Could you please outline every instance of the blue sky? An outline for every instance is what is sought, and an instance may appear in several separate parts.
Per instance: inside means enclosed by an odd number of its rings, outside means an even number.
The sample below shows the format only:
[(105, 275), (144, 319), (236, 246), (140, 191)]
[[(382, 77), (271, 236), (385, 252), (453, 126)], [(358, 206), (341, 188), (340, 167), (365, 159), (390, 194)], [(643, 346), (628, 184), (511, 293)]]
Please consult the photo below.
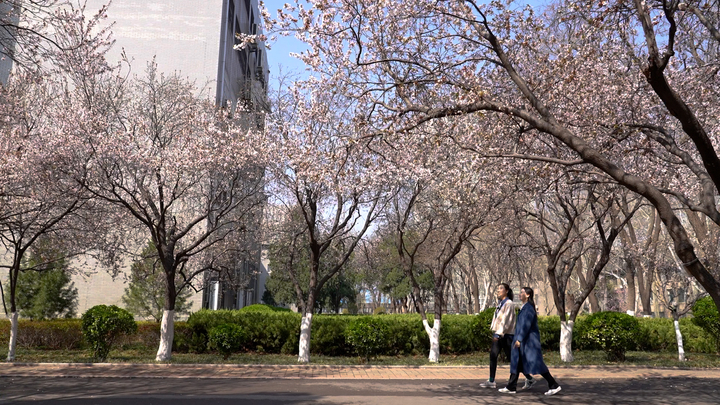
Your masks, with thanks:
[[(304, 64), (297, 59), (289, 56), (290, 53), (299, 53), (306, 49), (303, 43), (291, 36), (287, 37), (282, 36), (278, 36), (276, 42), (271, 45), (272, 47), (268, 52), (268, 60), (271, 73), (270, 85), (274, 87), (280, 71), (286, 74), (297, 74), (304, 76)], [(282, 7), (286, 0), (265, 0), (266, 6), (274, 17), (278, 8)], [(535, 0), (531, 1), (516, 1), (518, 5), (530, 4), (534, 7), (540, 6), (548, 2), (548, 0)]]

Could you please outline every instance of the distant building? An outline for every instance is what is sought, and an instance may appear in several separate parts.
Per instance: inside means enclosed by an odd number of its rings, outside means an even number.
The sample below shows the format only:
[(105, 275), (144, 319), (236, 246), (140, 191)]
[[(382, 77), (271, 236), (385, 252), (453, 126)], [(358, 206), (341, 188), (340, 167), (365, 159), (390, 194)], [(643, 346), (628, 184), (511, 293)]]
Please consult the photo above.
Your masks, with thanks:
[[(268, 109), (267, 90), (269, 71), (265, 46), (261, 41), (239, 51), (232, 48), (238, 41), (234, 33), (259, 34), (261, 30), (257, 0), (175, 0), (155, 1), (113, 0), (108, 13), (108, 23), (114, 23), (112, 30), (116, 42), (108, 56), (109, 61), (119, 61), (124, 53), (131, 62), (133, 72), (140, 76), (154, 56), (160, 72), (177, 72), (195, 82), (199, 87), (208, 86), (215, 91), (215, 98), (218, 106), (231, 107), (243, 104), (260, 113), (249, 113), (239, 118), (247, 121), (248, 125), (262, 125), (261, 114)], [(225, 308), (238, 308), (258, 302), (263, 294), (265, 277), (257, 237), (252, 237), (247, 242), (247, 251), (253, 251), (252, 258), (240, 260), (237, 264), (238, 279), (243, 282), (234, 284), (208, 274), (204, 281), (205, 289), (191, 298), (193, 302), (191, 310), (195, 311), (202, 307), (214, 309)], [(82, 313), (91, 306), (100, 303), (120, 305), (124, 288), (122, 278), (112, 279), (98, 270), (95, 275), (84, 278), (78, 275), (73, 279), (80, 295), (78, 313)], [(86, 15), (92, 15), (108, 0), (87, 0)], [(258, 212), (250, 221), (249, 228), (260, 230), (262, 213)], [(262, 169), (258, 168), (258, 175), (262, 177)]]
[(12, 6), (5, 2), (0, 1), (0, 84), (4, 85), (6, 84), (13, 65), (13, 57), (16, 45), (15, 38), (15, 28), (19, 21), (19, 15), (15, 13)]

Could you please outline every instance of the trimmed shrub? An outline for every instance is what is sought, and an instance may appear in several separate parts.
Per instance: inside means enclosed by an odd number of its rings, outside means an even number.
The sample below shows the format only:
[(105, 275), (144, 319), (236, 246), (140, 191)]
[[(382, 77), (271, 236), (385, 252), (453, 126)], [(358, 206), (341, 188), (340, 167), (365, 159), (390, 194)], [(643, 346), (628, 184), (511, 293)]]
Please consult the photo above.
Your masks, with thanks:
[(492, 319), (494, 315), (495, 307), (489, 307), (479, 314), (472, 316), (473, 320), (473, 334), (477, 340), (477, 346), (475, 350), (486, 352), (490, 351), (492, 344), (492, 331), (490, 330)]
[(244, 345), (247, 338), (247, 333), (238, 324), (227, 323), (213, 327), (208, 333), (208, 339), (210, 348), (216, 350), (222, 354), (224, 359), (228, 359), (231, 354), (240, 351)]
[[(192, 330), (186, 322), (178, 321), (180, 322), (175, 322), (174, 327), (173, 352), (177, 352), (186, 353), (190, 351), (191, 344), (192, 340), (193, 332)], [(156, 323), (158, 326), (158, 337), (160, 332), (159, 327), (160, 325)]]
[(139, 321), (137, 324), (137, 329), (135, 333), (122, 335), (115, 342), (117, 346), (123, 349), (140, 349), (158, 346), (160, 338), (160, 323), (152, 321)]
[[(227, 323), (237, 324), (245, 331), (247, 338), (240, 349), (262, 353), (297, 354), (299, 339), (300, 313), (264, 309), (253, 311), (205, 310), (192, 314), (188, 322), (175, 322), (173, 348), (174, 352), (204, 352), (208, 350), (209, 331), (214, 327)], [(444, 315), (440, 340), (442, 354), (457, 354), (478, 351), (487, 352), (491, 345), (490, 323), (495, 308), (490, 308), (477, 315)], [(65, 350), (84, 349), (89, 346), (83, 339), (82, 322), (78, 320), (33, 321), (21, 319), (19, 323), (18, 347), (33, 349)], [(377, 318), (385, 322), (388, 332), (383, 351), (377, 354), (390, 355), (427, 355), (429, 348), (429, 341), (418, 314), (388, 314)], [(316, 315), (313, 319), (311, 353), (318, 355), (341, 356), (357, 353), (347, 339), (347, 327), (357, 316)], [(672, 319), (638, 318), (639, 328), (625, 350), (662, 351), (677, 351)], [(112, 343), (127, 349), (157, 348), (161, 324), (154, 322), (138, 322), (136, 332), (119, 336)], [(693, 319), (683, 318), (680, 322), (686, 352), (715, 353), (716, 342), (713, 336), (694, 323)], [(579, 316), (574, 324), (573, 345), (574, 350), (604, 350), (597, 339), (589, 339), (586, 331), (596, 329), (588, 326), (588, 316)], [(559, 317), (538, 317), (543, 350), (557, 350), (559, 343)], [(0, 344), (7, 344), (9, 337), (9, 321), (0, 319)]]
[[(561, 321), (559, 316), (544, 316), (542, 317), (538, 317), (538, 323), (540, 334), (541, 348), (544, 350), (550, 350), (552, 351), (559, 350), (560, 337), (561, 333)], [(573, 338), (576, 334), (575, 331), (576, 325), (573, 328)], [(574, 347), (574, 341), (573, 343), (573, 349)]]
[(616, 312), (598, 312), (587, 317), (585, 321), (584, 334), (583, 338), (591, 341), (606, 353), (609, 361), (623, 361), (625, 358), (625, 351), (636, 348), (635, 337), (640, 333), (640, 327), (637, 319), (627, 314)]
[(386, 354), (390, 355), (425, 354), (429, 353), (429, 340), (423, 328), (421, 316), (418, 314), (389, 314), (382, 317), (389, 329), (389, 337), (388, 346)]
[[(573, 350), (600, 350), (598, 346), (592, 341), (585, 338), (587, 331), (587, 327), (588, 325), (587, 320), (590, 314), (586, 315), (580, 315), (576, 317), (573, 333), (573, 337), (572, 344)], [(559, 349), (559, 334), (557, 344)]]
[[(637, 346), (637, 350), (644, 351), (677, 351), (677, 343), (673, 321), (671, 318), (638, 318), (641, 330), (636, 339)], [(686, 352), (705, 353), (712, 353), (715, 349), (715, 343), (712, 338), (701, 328), (693, 323), (693, 319), (689, 318), (682, 318), (680, 321), (680, 327), (683, 338), (684, 349)]]
[(114, 305), (109, 306), (103, 305), (98, 305), (89, 309), (82, 315), (82, 329), (85, 339), (90, 346), (93, 353), (93, 358), (100, 361), (104, 361), (107, 357), (113, 344), (117, 338), (124, 334), (136, 333), (137, 329), (137, 325), (132, 314), (125, 310)]
[(387, 346), (390, 331), (385, 321), (376, 317), (363, 316), (353, 319), (347, 327), (346, 332), (346, 337), (347, 343), (353, 347), (354, 351), (368, 361), (371, 356), (375, 356), (385, 351)]
[(714, 338), (716, 352), (720, 354), (720, 316), (714, 302), (711, 297), (705, 297), (695, 302), (692, 308), (693, 316), (693, 323), (706, 331), (710, 336)]
[(189, 343), (189, 351), (198, 353), (202, 353), (208, 350), (208, 336), (209, 330), (216, 326), (223, 324), (234, 322), (233, 311), (225, 310), (206, 310), (204, 309), (191, 314), (188, 319), (187, 323), (193, 332), (191, 340)]
[(346, 329), (354, 317), (335, 315), (323, 315), (313, 317), (312, 324), (312, 329), (310, 345), (310, 352), (316, 354), (321, 354), (329, 356), (345, 356), (353, 353), (352, 348), (346, 342)]
[(236, 311), (243, 312), (292, 312), (290, 309), (281, 307), (273, 306), (265, 304), (254, 304), (242, 308)]
[[(18, 322), (18, 330), (17, 347), (38, 349), (59, 350), (70, 350), (83, 348), (84, 344), (80, 319), (34, 320), (19, 319)], [(10, 321), (4, 319), (0, 321), (0, 344), (9, 344), (10, 325)]]
[(300, 324), (301, 314), (284, 311), (260, 311), (202, 310), (192, 314), (186, 323), (192, 331), (191, 337), (188, 343), (188, 350), (192, 352), (203, 352), (208, 349), (208, 331), (216, 326), (226, 323), (233, 323), (241, 326), (247, 334), (246, 347), (250, 350), (271, 353), (281, 353), (288, 354), (297, 353), (297, 347), (299, 343)]
[[(476, 316), (460, 315), (446, 315), (442, 317), (440, 337), (440, 351), (444, 354), (459, 354), (473, 352), (479, 350), (482, 345), (482, 335), (477, 333), (476, 334), (477, 322)], [(489, 332), (489, 324), (487, 329)]]
[(386, 311), (384, 307), (382, 306), (378, 306), (373, 310), (373, 314), (376, 315), (382, 315), (386, 314)]

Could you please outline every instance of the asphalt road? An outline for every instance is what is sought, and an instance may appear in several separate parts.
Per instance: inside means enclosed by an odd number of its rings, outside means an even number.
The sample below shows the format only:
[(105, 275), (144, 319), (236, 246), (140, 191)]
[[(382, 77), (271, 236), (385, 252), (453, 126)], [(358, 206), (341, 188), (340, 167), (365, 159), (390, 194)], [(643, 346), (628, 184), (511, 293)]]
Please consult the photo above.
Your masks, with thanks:
[(501, 394), (495, 390), (478, 388), (478, 381), (462, 380), (368, 380), (246, 379), (76, 378), (36, 377), (0, 377), (0, 404), (110, 405), (219, 405), (260, 404), (277, 405), (300, 404), (386, 404), (394, 405), (457, 404), (683, 404), (720, 404), (720, 380), (708, 378), (570, 379), (560, 381), (564, 390), (555, 396), (547, 397), (542, 394), (548, 387), (542, 380), (532, 390), (513, 395)]

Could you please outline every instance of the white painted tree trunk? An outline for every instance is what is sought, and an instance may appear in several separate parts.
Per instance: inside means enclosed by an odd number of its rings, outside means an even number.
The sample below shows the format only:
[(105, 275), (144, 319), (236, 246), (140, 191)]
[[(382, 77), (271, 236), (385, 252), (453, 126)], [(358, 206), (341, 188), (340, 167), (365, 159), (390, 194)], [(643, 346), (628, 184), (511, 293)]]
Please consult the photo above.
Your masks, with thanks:
[(10, 315), (10, 319), (11, 325), (10, 332), (9, 349), (7, 357), (7, 361), (11, 362), (15, 361), (15, 356), (17, 339), (18, 327), (18, 313), (13, 311)]
[(627, 310), (626, 313), (631, 316), (635, 316), (635, 311), (633, 310)]
[(301, 329), (299, 345), (298, 363), (310, 363), (310, 357), (309, 353), (310, 347), (311, 329), (312, 317), (312, 313), (306, 313), (302, 318), (301, 325)]
[(561, 359), (565, 362), (570, 362), (574, 361), (574, 357), (572, 351), (572, 338), (574, 325), (574, 321), (569, 321), (565, 322), (561, 322), (560, 350)]
[(441, 321), (436, 319), (432, 328), (429, 325), (428, 320), (423, 320), (423, 325), (427, 334), (428, 334), (430, 342), (430, 351), (429, 355), (428, 360), (433, 363), (437, 363), (439, 360), (439, 338)]
[(682, 362), (686, 361), (683, 343), (683, 338), (680, 329), (678, 320), (674, 320), (674, 324), (677, 343), (678, 349), (678, 360)]
[(164, 310), (161, 325), (160, 345), (156, 357), (155, 361), (167, 361), (171, 359), (172, 345), (174, 337), (174, 310)]

